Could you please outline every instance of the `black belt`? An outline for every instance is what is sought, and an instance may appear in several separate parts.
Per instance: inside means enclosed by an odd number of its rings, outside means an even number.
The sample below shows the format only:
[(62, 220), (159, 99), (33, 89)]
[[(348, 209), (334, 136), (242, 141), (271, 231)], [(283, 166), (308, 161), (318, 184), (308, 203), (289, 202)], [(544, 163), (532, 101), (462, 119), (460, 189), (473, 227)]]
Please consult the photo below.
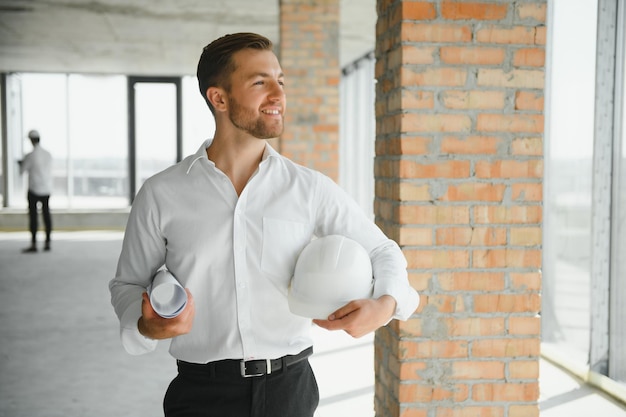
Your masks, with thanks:
[(242, 377), (254, 377), (268, 375), (293, 365), (306, 359), (313, 354), (313, 348), (310, 347), (295, 355), (288, 355), (275, 359), (249, 360), (225, 360), (210, 362), (206, 364), (201, 364), (191, 363), (179, 360), (177, 361), (179, 372), (183, 373), (188, 372), (198, 373), (199, 372), (213, 376), (230, 375), (238, 375)]

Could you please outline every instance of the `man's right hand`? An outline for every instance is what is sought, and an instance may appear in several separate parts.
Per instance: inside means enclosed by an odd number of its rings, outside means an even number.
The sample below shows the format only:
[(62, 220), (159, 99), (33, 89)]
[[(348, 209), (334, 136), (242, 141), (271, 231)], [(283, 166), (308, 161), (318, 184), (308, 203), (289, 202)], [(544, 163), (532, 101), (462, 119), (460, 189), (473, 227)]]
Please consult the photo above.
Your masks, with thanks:
[(186, 290), (188, 297), (187, 305), (179, 315), (173, 318), (164, 318), (158, 315), (151, 306), (147, 292), (142, 293), (142, 316), (138, 321), (138, 330), (142, 335), (151, 339), (166, 339), (189, 333), (192, 327), (195, 314), (195, 304), (191, 293), (187, 288)]

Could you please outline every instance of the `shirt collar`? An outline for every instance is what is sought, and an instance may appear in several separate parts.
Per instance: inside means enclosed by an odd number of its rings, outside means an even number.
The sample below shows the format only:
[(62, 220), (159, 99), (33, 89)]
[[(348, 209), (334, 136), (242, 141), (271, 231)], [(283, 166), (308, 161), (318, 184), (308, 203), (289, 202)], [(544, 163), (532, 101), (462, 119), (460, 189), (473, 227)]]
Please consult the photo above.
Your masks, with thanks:
[[(200, 147), (197, 151), (190, 159), (188, 163), (188, 167), (186, 173), (188, 175), (191, 169), (198, 160), (205, 159), (210, 163), (213, 164), (213, 162), (209, 160), (207, 155), (206, 150), (209, 147), (213, 140), (213, 137), (205, 141)], [(265, 161), (271, 157), (279, 157), (280, 154), (266, 141), (265, 148), (262, 157), (261, 163), (265, 162)]]

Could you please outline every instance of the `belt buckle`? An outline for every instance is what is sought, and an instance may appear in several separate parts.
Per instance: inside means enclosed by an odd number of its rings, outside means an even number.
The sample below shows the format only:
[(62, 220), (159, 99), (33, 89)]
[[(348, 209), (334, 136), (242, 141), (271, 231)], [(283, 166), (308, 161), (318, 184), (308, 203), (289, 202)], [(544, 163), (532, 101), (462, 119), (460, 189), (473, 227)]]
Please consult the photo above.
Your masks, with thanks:
[(270, 375), (272, 371), (271, 368), (271, 361), (270, 359), (266, 359), (266, 373), (248, 374), (246, 368), (246, 361), (242, 359), (240, 362), (240, 370), (241, 376), (245, 378), (262, 376), (266, 374)]

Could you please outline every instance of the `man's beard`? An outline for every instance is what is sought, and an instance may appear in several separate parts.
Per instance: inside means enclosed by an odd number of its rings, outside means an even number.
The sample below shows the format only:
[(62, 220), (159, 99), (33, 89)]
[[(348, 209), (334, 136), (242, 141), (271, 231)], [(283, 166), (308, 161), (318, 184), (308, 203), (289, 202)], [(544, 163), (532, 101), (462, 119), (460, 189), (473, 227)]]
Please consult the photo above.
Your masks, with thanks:
[(280, 120), (275, 119), (271, 119), (269, 123), (264, 122), (261, 117), (255, 116), (253, 112), (244, 108), (235, 99), (229, 98), (229, 104), (230, 112), (229, 117), (232, 124), (238, 128), (259, 139), (270, 139), (278, 137), (282, 134), (284, 127), (282, 115)]

